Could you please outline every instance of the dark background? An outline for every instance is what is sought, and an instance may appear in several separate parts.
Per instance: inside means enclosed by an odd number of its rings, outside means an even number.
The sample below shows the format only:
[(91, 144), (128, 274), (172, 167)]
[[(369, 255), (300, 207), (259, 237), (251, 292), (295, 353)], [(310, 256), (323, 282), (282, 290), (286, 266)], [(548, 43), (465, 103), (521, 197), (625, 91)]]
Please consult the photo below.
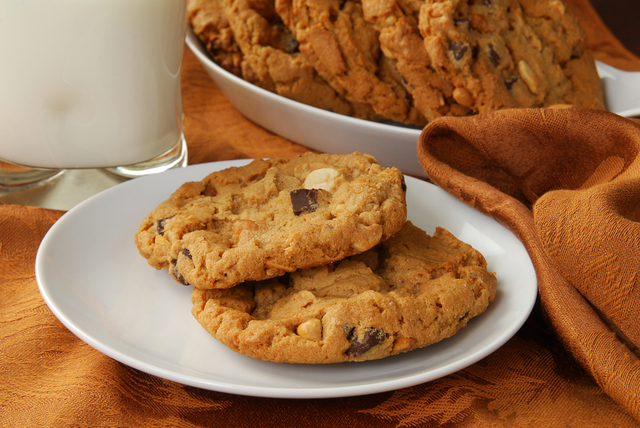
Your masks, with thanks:
[(632, 52), (640, 58), (640, 0), (590, 0), (602, 19), (608, 27), (621, 42)]

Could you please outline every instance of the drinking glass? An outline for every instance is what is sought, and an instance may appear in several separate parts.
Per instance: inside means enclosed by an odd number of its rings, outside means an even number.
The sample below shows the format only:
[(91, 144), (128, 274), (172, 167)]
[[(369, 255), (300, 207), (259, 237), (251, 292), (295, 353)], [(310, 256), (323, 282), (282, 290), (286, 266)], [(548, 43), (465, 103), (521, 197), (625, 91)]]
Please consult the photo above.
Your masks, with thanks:
[(180, 74), (186, 31), (186, 0), (21, 0), (0, 2), (0, 186), (24, 185), (49, 178), (66, 169), (103, 169), (126, 178), (141, 176), (188, 164), (183, 129)]

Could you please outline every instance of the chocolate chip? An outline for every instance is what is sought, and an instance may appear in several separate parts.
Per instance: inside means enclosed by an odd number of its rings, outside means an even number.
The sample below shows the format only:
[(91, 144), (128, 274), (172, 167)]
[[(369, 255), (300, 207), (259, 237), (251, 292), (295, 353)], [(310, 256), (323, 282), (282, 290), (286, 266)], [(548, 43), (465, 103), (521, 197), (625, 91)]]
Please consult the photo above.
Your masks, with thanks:
[(295, 37), (292, 36), (292, 37), (287, 40), (286, 47), (286, 52), (289, 53), (298, 53), (299, 51), (299, 46), (300, 44)]
[(210, 52), (214, 52), (219, 41), (219, 37), (220, 36), (216, 35), (211, 39), (209, 40), (207, 44), (207, 48)]
[(505, 80), (505, 84), (508, 90), (511, 90), (513, 86), (518, 80), (518, 76), (512, 76), (506, 79)]
[(159, 235), (164, 235), (164, 230), (166, 222), (170, 219), (174, 217), (175, 216), (171, 216), (171, 217), (160, 219), (156, 221), (156, 230)]
[(180, 272), (176, 266), (177, 260), (176, 261), (175, 259), (171, 261), (171, 265), (169, 269), (170, 274), (180, 283), (186, 286), (190, 284), (188, 282)]
[(496, 66), (498, 65), (500, 61), (500, 57), (496, 51), (494, 49), (492, 44), (490, 44), (488, 45), (489, 51), (489, 57), (493, 65)]
[(282, 34), (281, 45), (284, 51), (291, 54), (299, 52), (299, 43), (293, 34), (283, 27)]
[(201, 194), (204, 196), (206, 196), (213, 197), (217, 195), (217, 190), (212, 186), (207, 185)]
[(448, 50), (452, 53), (453, 57), (456, 61), (460, 61), (464, 56), (468, 48), (465, 44), (459, 43), (457, 43), (453, 41), (449, 41)]
[(346, 350), (346, 355), (354, 357), (357, 357), (365, 353), (372, 348), (384, 342), (388, 336), (384, 331), (374, 328), (370, 328), (366, 329), (362, 337), (358, 337), (355, 334), (355, 328), (347, 329), (347, 338), (351, 343), (350, 347)]
[(186, 249), (181, 250), (181, 254), (182, 254), (191, 260), (192, 260), (192, 256), (189, 250), (185, 248)]
[(406, 194), (407, 188), (404, 177), (404, 175), (402, 178), (401, 187), (404, 193), (405, 192)]
[(290, 196), (294, 215), (298, 216), (303, 213), (314, 212), (318, 207), (317, 203), (318, 191), (317, 189), (298, 189), (290, 192)]
[(189, 284), (181, 273), (176, 269), (175, 269), (174, 273), (175, 277), (181, 284), (186, 286), (189, 285)]

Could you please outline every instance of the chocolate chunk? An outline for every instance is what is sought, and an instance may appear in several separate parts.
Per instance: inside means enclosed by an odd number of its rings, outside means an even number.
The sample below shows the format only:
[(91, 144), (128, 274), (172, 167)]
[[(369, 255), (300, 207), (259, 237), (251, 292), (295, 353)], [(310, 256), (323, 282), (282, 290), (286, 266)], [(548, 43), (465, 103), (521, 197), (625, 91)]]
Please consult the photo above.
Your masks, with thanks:
[(158, 234), (163, 236), (164, 234), (164, 229), (166, 222), (170, 219), (174, 217), (175, 216), (171, 216), (171, 217), (160, 219), (156, 221), (156, 230)]
[(189, 250), (185, 248), (186, 249), (181, 250), (181, 254), (182, 254), (191, 260), (192, 260), (192, 256)]
[(383, 330), (372, 328), (366, 329), (362, 337), (360, 338), (355, 335), (355, 327), (347, 331), (347, 338), (351, 343), (350, 347), (346, 350), (346, 355), (354, 357), (357, 357), (365, 353), (372, 348), (384, 342), (388, 336)]
[(508, 90), (511, 90), (513, 86), (517, 81), (518, 80), (518, 76), (512, 76), (506, 79), (505, 80), (505, 84)]
[(318, 207), (317, 201), (318, 193), (318, 189), (298, 189), (290, 192), (290, 196), (294, 215), (298, 216), (303, 213), (314, 212)]
[(201, 194), (204, 196), (207, 196), (212, 197), (217, 195), (217, 190), (212, 186), (207, 185), (204, 190)]
[(169, 269), (170, 274), (180, 283), (186, 286), (190, 284), (188, 282), (180, 272), (176, 266), (177, 260), (176, 261), (175, 259), (171, 261), (171, 265)]
[(212, 39), (207, 42), (207, 50), (211, 52), (215, 52), (219, 40), (219, 36), (214, 36)]
[(404, 175), (402, 178), (402, 180), (401, 187), (404, 193), (405, 192), (406, 194), (407, 188), (406, 183), (404, 179)]
[(294, 53), (298, 53), (299, 51), (299, 46), (300, 44), (295, 37), (291, 36), (287, 41), (286, 46), (286, 52), (291, 54)]
[(493, 65), (496, 66), (498, 65), (500, 61), (500, 57), (496, 51), (494, 50), (493, 45), (489, 44), (488, 46), (489, 50), (489, 57)]
[(456, 61), (460, 61), (464, 56), (468, 48), (465, 44), (460, 43), (460, 44), (453, 41), (449, 41), (448, 49), (452, 54), (453, 57)]

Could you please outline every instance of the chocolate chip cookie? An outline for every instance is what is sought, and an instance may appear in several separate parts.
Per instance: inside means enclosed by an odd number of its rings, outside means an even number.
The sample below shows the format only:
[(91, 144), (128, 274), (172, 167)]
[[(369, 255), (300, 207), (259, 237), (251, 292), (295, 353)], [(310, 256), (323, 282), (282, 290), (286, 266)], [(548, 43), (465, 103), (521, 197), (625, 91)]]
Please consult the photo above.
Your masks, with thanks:
[(281, 158), (254, 161), (248, 165), (212, 173), (201, 181), (185, 183), (143, 221), (134, 238), (140, 253), (157, 269), (165, 268), (178, 282), (202, 288), (228, 288), (245, 281), (267, 279), (300, 269), (326, 264), (367, 250), (396, 233), (406, 221), (405, 183), (402, 173), (395, 168), (382, 168), (373, 157), (356, 153), (350, 155), (308, 154), (291, 159)]
[(526, 107), (546, 107), (559, 104), (570, 104), (582, 107), (604, 108), (602, 89), (593, 58), (585, 46), (585, 34), (572, 14), (560, 0), (425, 0), (419, 12), (419, 28), (424, 39), (424, 45), (435, 69), (454, 86), (452, 96), (456, 103), (466, 108), (469, 113), (482, 113), (505, 108)]
[(214, 61), (227, 70), (262, 88), (296, 101), (334, 112), (361, 118), (374, 120), (379, 118), (368, 106), (353, 104), (345, 99), (323, 80), (298, 51), (298, 44), (295, 38), (282, 22), (275, 11), (274, 0), (190, 0), (188, 7), (189, 17), (194, 31), (205, 44)]
[(298, 41), (300, 50), (307, 60), (336, 91), (352, 102), (370, 105), (376, 113), (387, 120), (418, 125), (423, 125), (427, 122), (420, 112), (413, 107), (411, 100), (392, 62), (380, 51), (377, 31), (364, 20), (361, 2), (350, 0), (276, 0), (276, 10)]
[(497, 283), (495, 275), (487, 271), (486, 261), (480, 253), (442, 228), (437, 228), (433, 237), (408, 222), (397, 234), (369, 251), (324, 266), (297, 271), (281, 278), (241, 284), (231, 289), (205, 290), (194, 288), (192, 293), (193, 315), (208, 332), (231, 349), (247, 356), (274, 362), (317, 364), (378, 359), (426, 346), (451, 336), (466, 325), (470, 319), (484, 312), (495, 296)]
[(362, 6), (365, 19), (380, 31), (379, 37), (380, 47), (385, 56), (393, 60), (405, 86), (411, 97), (414, 106), (429, 121), (441, 116), (456, 112), (460, 115), (466, 112), (466, 108), (460, 108), (452, 98), (453, 85), (431, 67), (431, 61), (424, 45), (423, 39), (418, 28), (418, 18), (420, 7), (423, 2), (419, 0), (362, 0)]
[(194, 32), (204, 44), (212, 59), (221, 67), (239, 77), (245, 77), (241, 69), (246, 66), (243, 61), (243, 55), (235, 40), (234, 36), (224, 12), (223, 0), (189, 0), (187, 4), (187, 18), (192, 27)]

